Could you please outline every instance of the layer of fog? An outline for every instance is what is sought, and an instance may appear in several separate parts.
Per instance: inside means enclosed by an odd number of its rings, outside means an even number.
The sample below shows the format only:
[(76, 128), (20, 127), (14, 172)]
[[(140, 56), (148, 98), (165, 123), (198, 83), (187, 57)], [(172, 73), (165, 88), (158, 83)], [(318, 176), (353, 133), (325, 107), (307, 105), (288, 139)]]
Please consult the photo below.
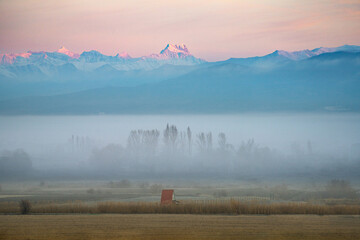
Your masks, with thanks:
[(31, 168), (38, 171), (53, 170), (86, 172), (90, 175), (133, 174), (145, 174), (160, 175), (166, 173), (182, 173), (214, 176), (285, 175), (309, 173), (352, 175), (360, 166), (360, 114), (277, 114), (208, 115), (176, 115), (88, 116), (34, 116), (0, 117), (0, 145), (2, 174), (6, 170), (9, 175), (24, 171), (24, 165), (32, 164)]

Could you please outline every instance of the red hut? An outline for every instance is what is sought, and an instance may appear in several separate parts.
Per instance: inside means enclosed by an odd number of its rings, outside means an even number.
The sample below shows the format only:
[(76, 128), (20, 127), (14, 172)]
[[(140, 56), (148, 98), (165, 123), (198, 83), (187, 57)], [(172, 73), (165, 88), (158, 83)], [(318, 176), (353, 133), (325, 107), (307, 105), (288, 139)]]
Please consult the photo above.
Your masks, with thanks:
[(169, 204), (174, 203), (172, 202), (176, 200), (175, 199), (174, 190), (172, 189), (164, 189), (163, 191), (162, 189), (161, 200), (161, 204)]

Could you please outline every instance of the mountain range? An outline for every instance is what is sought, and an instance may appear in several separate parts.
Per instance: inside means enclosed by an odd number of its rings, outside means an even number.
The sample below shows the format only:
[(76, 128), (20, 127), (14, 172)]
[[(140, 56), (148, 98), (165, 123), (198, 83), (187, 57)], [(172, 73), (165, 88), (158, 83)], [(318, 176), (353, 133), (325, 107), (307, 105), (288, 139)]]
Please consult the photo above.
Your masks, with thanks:
[(94, 50), (78, 54), (70, 51), (63, 47), (54, 52), (29, 52), (17, 54), (1, 54), (0, 75), (0, 114), (44, 114), (155, 113), (232, 113), (247, 111), (360, 111), (360, 50), (360, 46), (346, 45), (334, 48), (322, 48), (292, 52), (277, 50), (265, 56), (244, 58), (231, 58), (225, 61), (209, 62), (193, 56), (184, 44), (178, 45), (169, 44), (159, 53), (133, 59), (126, 51), (110, 57)]
[[(38, 67), (39, 71), (45, 74), (51, 75), (51, 71), (54, 67), (66, 65), (72, 65), (74, 69), (82, 71), (92, 71), (107, 65), (111, 66), (115, 70), (120, 70), (151, 69), (157, 68), (165, 64), (180, 65), (191, 65), (203, 63), (205, 61), (192, 55), (184, 44), (176, 45), (169, 44), (158, 54), (153, 54), (137, 58), (133, 58), (126, 52), (119, 53), (114, 56), (105, 55), (95, 50), (85, 51), (81, 54), (75, 53), (63, 47), (54, 52), (49, 52), (41, 51), (37, 52), (29, 51), (25, 53), (11, 54), (0, 54), (0, 63), (3, 67), (2, 70), (5, 70), (9, 66), (23, 66), (32, 65)], [(21, 72), (15, 72), (10, 69), (8, 73), (11, 76), (16, 76), (20, 77)], [(1, 71), (0, 73), (5, 74), (5, 71)]]

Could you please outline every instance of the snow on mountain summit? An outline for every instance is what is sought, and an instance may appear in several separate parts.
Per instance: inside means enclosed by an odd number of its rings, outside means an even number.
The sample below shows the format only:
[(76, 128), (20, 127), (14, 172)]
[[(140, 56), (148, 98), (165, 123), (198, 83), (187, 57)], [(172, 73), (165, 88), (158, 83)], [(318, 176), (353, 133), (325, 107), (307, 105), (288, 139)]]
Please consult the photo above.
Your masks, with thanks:
[(167, 54), (168, 52), (175, 53), (180, 53), (186, 55), (191, 55), (185, 44), (175, 45), (171, 44), (167, 44), (167, 46), (159, 53), (162, 54)]
[(166, 47), (157, 54), (152, 54), (138, 58), (133, 58), (126, 52), (122, 52), (112, 56), (105, 55), (95, 50), (85, 51), (80, 54), (71, 51), (63, 46), (54, 52), (48, 52), (42, 51), (36, 52), (28, 51), (27, 53), (7, 54), (6, 53), (0, 54), (0, 64), (4, 65), (21, 64), (35, 64), (42, 63), (59, 65), (67, 63), (72, 63), (76, 66), (81, 66), (81, 69), (89, 69), (85, 65), (89, 63), (95, 66), (100, 66), (106, 63), (112, 64), (117, 69), (150, 69), (158, 67), (164, 64), (179, 65), (190, 65), (202, 63), (204, 60), (194, 57), (189, 51), (185, 44), (167, 44)]
[(275, 51), (271, 54), (269, 55), (278, 56), (282, 56), (292, 60), (301, 60), (317, 55), (311, 51), (307, 49), (305, 50), (290, 52), (282, 50), (277, 50)]
[(77, 53), (75, 53), (67, 49), (63, 46), (61, 48), (56, 51), (56, 52), (64, 54), (72, 58), (78, 58), (81, 56)]
[(143, 59), (151, 59), (164, 60), (173, 61), (177, 59), (182, 61), (185, 65), (192, 64), (196, 64), (204, 62), (204, 60), (194, 57), (189, 51), (185, 44), (176, 45), (174, 44), (167, 44), (165, 48), (158, 54), (152, 54), (148, 56), (143, 57)]
[(297, 60), (302, 60), (315, 56), (325, 53), (338, 52), (342, 51), (347, 52), (360, 52), (360, 46), (352, 45), (343, 45), (343, 46), (332, 48), (322, 47), (311, 50), (307, 49), (303, 50), (290, 52), (282, 50), (277, 50), (266, 56), (280, 56), (285, 57), (292, 60), (299, 61)]
[[(27, 72), (43, 73), (47, 75), (56, 74), (68, 68), (74, 68), (80, 71), (87, 72), (99, 70), (103, 73), (105, 71), (111, 72), (118, 71), (143, 70), (149, 70), (158, 68), (164, 65), (176, 65), (181, 66), (203, 64), (205, 60), (193, 56), (185, 44), (167, 44), (159, 53), (133, 58), (126, 52), (122, 52), (115, 55), (107, 55), (95, 50), (88, 51), (84, 51), (81, 55), (73, 52), (64, 47), (52, 52), (38, 51), (37, 52), (29, 51), (25, 53), (4, 53), (0, 54), (0, 67), (6, 76), (22, 76), (23, 72), (15, 69), (28, 69)], [(305, 50), (290, 52), (291, 51), (278, 50), (262, 57), (249, 58), (249, 63), (265, 61), (273, 63), (304, 60), (324, 53), (337, 52), (360, 52), (360, 46), (350, 45), (339, 46), (341, 47), (329, 48), (322, 47), (311, 50)], [(240, 61), (244, 63), (244, 58)]]
[(32, 54), (31, 52), (28, 52), (24, 53), (18, 53), (4, 54), (0, 54), (0, 64), (13, 64), (19, 56), (19, 58), (29, 58)]

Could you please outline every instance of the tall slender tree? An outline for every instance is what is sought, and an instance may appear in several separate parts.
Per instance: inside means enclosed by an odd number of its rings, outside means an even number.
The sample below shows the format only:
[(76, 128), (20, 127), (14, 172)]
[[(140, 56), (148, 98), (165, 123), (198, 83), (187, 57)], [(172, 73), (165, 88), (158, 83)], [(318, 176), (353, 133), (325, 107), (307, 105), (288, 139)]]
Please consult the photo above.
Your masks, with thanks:
[(188, 126), (187, 130), (188, 146), (188, 150), (190, 157), (192, 153), (192, 148), (191, 150), (192, 144), (192, 133), (190, 127)]

